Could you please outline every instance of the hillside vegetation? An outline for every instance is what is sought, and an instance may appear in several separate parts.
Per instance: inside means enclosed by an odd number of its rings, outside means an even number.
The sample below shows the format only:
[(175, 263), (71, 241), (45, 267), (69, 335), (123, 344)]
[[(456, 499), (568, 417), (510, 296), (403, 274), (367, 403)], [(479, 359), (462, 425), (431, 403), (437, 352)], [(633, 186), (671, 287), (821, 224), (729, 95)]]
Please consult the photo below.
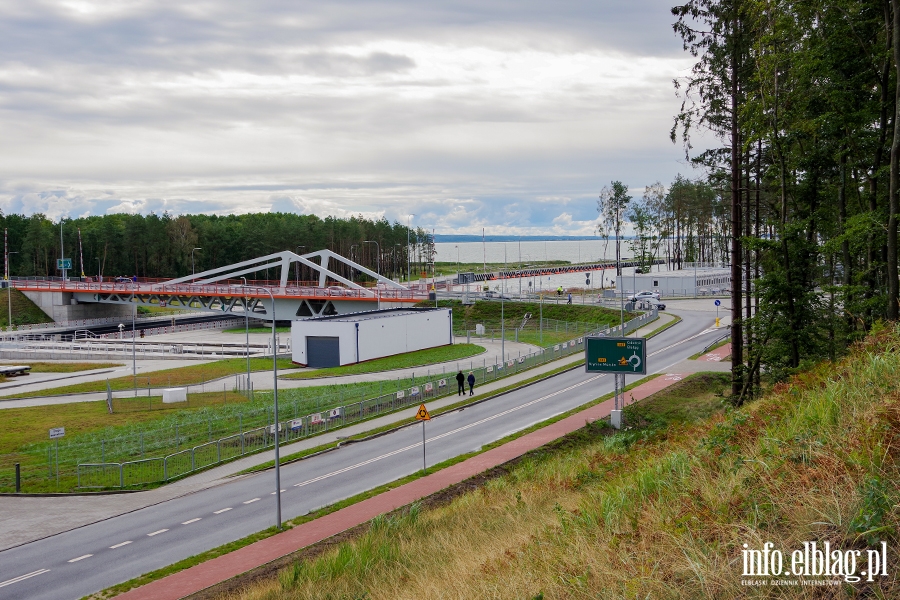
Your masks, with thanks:
[(47, 323), (53, 322), (51, 318), (21, 292), (15, 289), (11, 289), (12, 297), (9, 299), (10, 288), (0, 290), (0, 325), (5, 329), (9, 323), (10, 302), (11, 302), (12, 322), (15, 325)]
[[(825, 364), (771, 390), (765, 397), (738, 410), (722, 410), (728, 401), (711, 393), (727, 387), (727, 379), (688, 380), (663, 403), (657, 398), (628, 409), (629, 430), (613, 433), (603, 425), (588, 425), (567, 440), (531, 455), (482, 487), (430, 510), (415, 506), (396, 515), (374, 519), (367, 533), (227, 598), (244, 600), (302, 598), (680, 598), (790, 597), (795, 598), (900, 597), (896, 574), (900, 440), (900, 331), (894, 327), (872, 335), (839, 364)], [(829, 542), (832, 548), (861, 551), (864, 571), (866, 550), (888, 543), (888, 575), (852, 583), (839, 576), (832, 587), (742, 586), (742, 550), (771, 542), (786, 555), (785, 566), (791, 568), (791, 553), (806, 541)], [(689, 415), (710, 415), (692, 422)]]

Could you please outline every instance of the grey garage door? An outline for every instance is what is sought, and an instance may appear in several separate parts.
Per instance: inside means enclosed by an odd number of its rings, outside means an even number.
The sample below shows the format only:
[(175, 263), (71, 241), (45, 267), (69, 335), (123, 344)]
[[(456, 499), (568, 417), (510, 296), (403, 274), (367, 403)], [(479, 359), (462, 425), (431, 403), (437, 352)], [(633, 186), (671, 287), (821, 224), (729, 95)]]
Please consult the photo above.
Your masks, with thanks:
[(340, 358), (339, 337), (315, 337), (311, 336), (307, 338), (307, 348), (308, 366), (320, 368), (340, 366)]

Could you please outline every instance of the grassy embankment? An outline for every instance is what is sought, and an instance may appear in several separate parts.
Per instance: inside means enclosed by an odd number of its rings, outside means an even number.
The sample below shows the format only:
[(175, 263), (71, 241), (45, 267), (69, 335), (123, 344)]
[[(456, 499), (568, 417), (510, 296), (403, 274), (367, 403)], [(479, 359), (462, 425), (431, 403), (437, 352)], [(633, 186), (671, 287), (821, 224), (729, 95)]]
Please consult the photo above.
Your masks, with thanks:
[[(720, 412), (719, 400), (709, 389), (726, 388), (726, 380), (710, 375), (689, 379), (657, 401), (630, 406), (626, 416), (633, 429), (613, 434), (606, 427), (588, 426), (551, 448), (534, 453), (476, 491), (429, 510), (412, 509), (394, 516), (375, 519), (366, 533), (226, 598), (246, 600), (308, 597), (359, 598), (603, 597), (618, 598), (852, 597), (895, 598), (900, 596), (894, 557), (898, 546), (900, 430), (900, 329), (874, 334), (839, 364), (825, 364), (776, 387), (762, 399), (736, 411)], [(806, 541), (829, 542), (833, 548), (862, 550), (858, 572), (866, 569), (866, 550), (888, 543), (888, 576), (852, 583), (839, 578), (837, 587), (742, 587), (742, 545), (761, 550), (766, 541), (785, 554), (785, 568), (791, 569), (791, 553)]]
[[(34, 362), (24, 360), (20, 361), (8, 361), (0, 362), (0, 366), (17, 365), (27, 365), (31, 367), (30, 373), (71, 373), (92, 370), (113, 368), (123, 366), (123, 363), (102, 363), (80, 362), (67, 363), (63, 362), (58, 363), (52, 362)], [(22, 379), (23, 382), (27, 382), (27, 379)]]
[[(8, 288), (0, 290), (0, 320), (0, 324), (5, 330), (9, 324), (9, 303), (11, 300), (12, 324), (15, 325), (49, 323), (53, 320), (47, 315), (20, 291)], [(12, 294), (11, 298), (7, 297), (11, 290)]]

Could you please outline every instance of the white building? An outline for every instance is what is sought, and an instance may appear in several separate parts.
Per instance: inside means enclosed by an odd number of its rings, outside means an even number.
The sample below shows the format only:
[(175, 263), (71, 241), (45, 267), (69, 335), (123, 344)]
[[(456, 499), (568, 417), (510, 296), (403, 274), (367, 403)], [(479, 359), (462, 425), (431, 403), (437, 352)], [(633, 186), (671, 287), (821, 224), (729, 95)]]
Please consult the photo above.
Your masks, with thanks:
[(658, 291), (662, 297), (671, 296), (696, 296), (725, 294), (731, 287), (731, 274), (729, 269), (719, 266), (698, 266), (697, 270), (691, 267), (672, 271), (662, 271), (643, 274), (624, 275), (617, 278), (616, 286), (618, 291), (630, 294), (645, 290)]
[(452, 344), (452, 311), (447, 308), (429, 308), (415, 309), (397, 308), (315, 318), (293, 321), (291, 326), (292, 348), (292, 362), (306, 366), (315, 367), (328, 367), (351, 364), (403, 353)]

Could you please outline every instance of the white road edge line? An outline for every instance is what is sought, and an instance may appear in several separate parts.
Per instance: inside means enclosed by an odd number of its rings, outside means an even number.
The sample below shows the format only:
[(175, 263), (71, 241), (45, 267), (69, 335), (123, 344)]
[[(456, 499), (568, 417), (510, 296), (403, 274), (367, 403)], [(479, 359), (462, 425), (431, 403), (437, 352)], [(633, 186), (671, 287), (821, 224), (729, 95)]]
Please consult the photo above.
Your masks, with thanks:
[(224, 508), (213, 512), (213, 514), (219, 514), (232, 510), (231, 506), (227, 508)]
[(41, 569), (12, 579), (0, 582), (0, 587), (4, 587), (27, 579), (50, 571), (49, 569)]
[(111, 549), (115, 549), (132, 543), (132, 541), (128, 540), (130, 541), (125, 541), (115, 545), (108, 547)]
[(169, 531), (169, 529), (163, 529), (147, 534), (148, 537), (156, 536), (156, 535)]
[[(540, 402), (594, 381), (605, 375), (598, 375), (529, 402), (496, 414), (481, 420), (429, 439), (428, 442), (439, 439), (506, 415), (528, 407)], [(421, 441), (368, 460), (317, 477), (294, 485), (294, 487), (302, 487), (355, 469), (398, 454), (422, 445)]]
[(244, 502), (242, 503), (244, 504), (249, 504), (261, 500), (258, 497)]
[(199, 518), (195, 518), (182, 523), (182, 525), (187, 525), (198, 521), (202, 519), (198, 517)]
[(70, 563), (74, 563), (93, 556), (92, 554), (86, 554), (75, 558), (71, 559), (66, 562)]

